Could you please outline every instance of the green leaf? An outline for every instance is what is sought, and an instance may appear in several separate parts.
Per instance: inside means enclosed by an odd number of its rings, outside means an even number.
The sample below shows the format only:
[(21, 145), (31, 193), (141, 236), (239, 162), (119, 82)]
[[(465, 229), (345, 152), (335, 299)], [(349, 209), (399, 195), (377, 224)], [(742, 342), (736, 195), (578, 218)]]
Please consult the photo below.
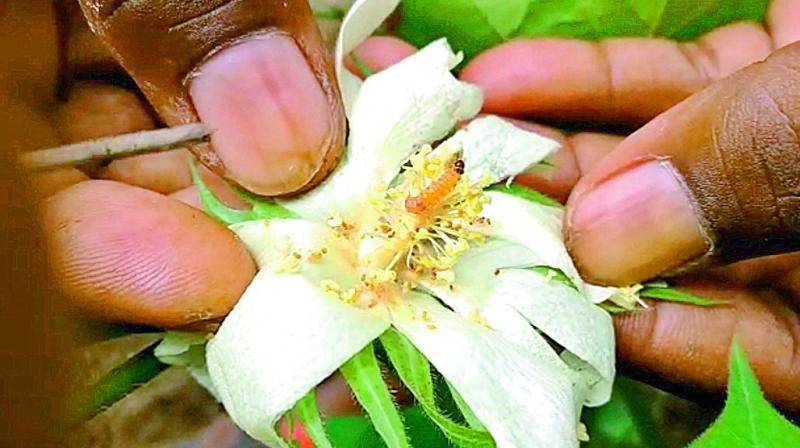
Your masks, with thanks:
[[(352, 447), (381, 447), (385, 445), (367, 418), (361, 415), (351, 415), (329, 418), (326, 422), (326, 429), (334, 446), (343, 448)], [(407, 432), (411, 442), (411, 446), (421, 448), (452, 448), (452, 446), (419, 406), (414, 406), (401, 410), (403, 419), (407, 426)]]
[(354, 356), (341, 367), (340, 371), (361, 405), (365, 409), (377, 431), (389, 448), (395, 448), (399, 447), (408, 448), (409, 444), (400, 414), (382, 377), (380, 368), (374, 353), (373, 345), (369, 344), (366, 348)]
[(239, 210), (228, 207), (210, 191), (200, 175), (194, 163), (189, 163), (193, 181), (198, 188), (198, 192), (203, 209), (212, 217), (227, 225), (250, 221), (277, 218), (297, 218), (296, 214), (270, 200), (265, 200), (250, 193), (234, 189), (237, 195), (252, 206), (252, 210)]
[(331, 442), (328, 439), (319, 411), (317, 404), (316, 394), (313, 388), (309, 393), (296, 404), (294, 408), (294, 412), (300, 422), (313, 442), (315, 447), (320, 448), (332, 448)]
[(533, 189), (517, 184), (508, 184), (503, 183), (494, 185), (487, 188), (488, 191), (496, 191), (511, 195), (525, 200), (543, 205), (559, 208), (563, 208), (563, 205), (557, 201), (542, 193)]
[(454, 401), (457, 407), (468, 424), (471, 427), (478, 430), (485, 430), (485, 428), (469, 406), (464, 400), (460, 393), (448, 382), (447, 385)]
[(501, 36), (506, 39), (512, 36), (521, 24), (525, 17), (531, 0), (506, 0), (498, 2), (497, 0), (473, 0), (475, 5), (484, 15), (488, 24)]
[(548, 266), (534, 266), (525, 269), (527, 270), (535, 272), (545, 277), (550, 276), (551, 279), (559, 282), (564, 284), (577, 291), (579, 291), (578, 288), (569, 276), (566, 275), (561, 269), (555, 268)]
[(702, 434), (689, 448), (772, 448), (800, 446), (800, 428), (793, 425), (774, 409), (764, 397), (754, 373), (749, 365), (744, 351), (738, 341), (734, 341), (731, 351), (728, 396), (725, 407), (715, 423)]
[(288, 218), (292, 219), (299, 218), (299, 215), (279, 205), (273, 200), (264, 198), (239, 188), (233, 188), (234, 193), (252, 206), (252, 211), (257, 215), (257, 219)]
[(435, 402), (434, 387), (431, 376), (430, 365), (426, 358), (414, 347), (408, 339), (393, 328), (389, 328), (380, 338), (381, 343), (403, 382), (421, 402), (431, 404)]
[[(464, 51), (468, 59), (483, 50), (510, 39), (522, 37), (562, 37), (594, 40), (617, 36), (666, 37), (681, 40), (691, 40), (715, 28), (732, 22), (744, 20), (762, 21), (770, 0), (528, 0), (525, 6), (521, 0), (507, 1), (485, 0), (402, 0), (403, 19), (399, 27), (400, 35), (417, 46), (422, 46), (440, 37), (447, 37), (454, 48)], [(524, 18), (519, 18), (523, 10)]]
[(194, 184), (198, 187), (198, 192), (203, 209), (213, 218), (227, 225), (259, 219), (253, 211), (243, 211), (233, 209), (227, 206), (221, 201), (210, 191), (200, 175), (194, 163), (192, 161), (190, 168)]
[(707, 307), (725, 305), (725, 301), (709, 299), (702, 297), (670, 287), (654, 286), (646, 286), (637, 293), (640, 297), (672, 302), (689, 304), (697, 306)]
[[(673, 0), (663, 1), (664, 5), (659, 16), (659, 21), (653, 25), (653, 35), (666, 36), (680, 40), (691, 40), (708, 31), (731, 22), (748, 20), (762, 22), (770, 1), (766, 0)], [(640, 3), (647, 0), (639, 0)]]
[(443, 414), (438, 408), (435, 401), (434, 391), (429, 362), (413, 345), (407, 338), (394, 329), (390, 329), (381, 336), (380, 340), (400, 378), (416, 398), (425, 412), (451, 442), (459, 447), (467, 448), (494, 447), (494, 442), (490, 434), (486, 431), (481, 431), (458, 424)]
[(90, 419), (125, 397), (155, 377), (168, 367), (155, 356), (155, 349), (159, 342), (157, 341), (124, 363), (114, 369), (86, 390), (80, 391), (73, 396), (70, 403), (70, 421), (79, 423)]
[(482, 50), (503, 42), (504, 38), (490, 25), (484, 13), (475, 4), (472, 0), (402, 0), (402, 20), (398, 30), (400, 36), (414, 45), (421, 48), (438, 38), (447, 37), (450, 44), (457, 50), (463, 51), (467, 59), (471, 59)]

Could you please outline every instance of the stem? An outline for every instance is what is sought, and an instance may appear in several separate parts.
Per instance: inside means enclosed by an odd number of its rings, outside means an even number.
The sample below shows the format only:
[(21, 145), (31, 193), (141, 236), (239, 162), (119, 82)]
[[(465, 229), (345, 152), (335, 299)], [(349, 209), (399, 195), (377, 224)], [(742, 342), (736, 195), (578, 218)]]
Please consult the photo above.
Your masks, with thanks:
[(104, 161), (144, 153), (165, 151), (185, 146), (188, 144), (206, 141), (210, 131), (199, 122), (170, 128), (131, 133), (71, 144), (53, 148), (27, 152), (20, 155), (19, 160), (23, 167), (30, 170), (39, 170), (53, 167), (75, 165), (95, 160)]
[(115, 368), (96, 383), (87, 389), (79, 392), (72, 398), (71, 407), (72, 411), (67, 420), (74, 423), (80, 423), (89, 420), (155, 377), (169, 366), (160, 362), (155, 356), (154, 351), (156, 346), (160, 343), (160, 339), (147, 348), (121, 365)]

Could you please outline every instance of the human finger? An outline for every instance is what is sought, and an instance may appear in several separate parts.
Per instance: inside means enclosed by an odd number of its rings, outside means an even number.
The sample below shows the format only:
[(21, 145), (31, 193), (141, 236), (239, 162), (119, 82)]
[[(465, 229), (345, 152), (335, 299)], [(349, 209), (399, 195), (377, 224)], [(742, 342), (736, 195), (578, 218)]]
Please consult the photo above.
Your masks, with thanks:
[(800, 318), (790, 305), (772, 292), (756, 292), (740, 288), (726, 287), (708, 283), (692, 285), (689, 290), (702, 296), (726, 301), (726, 305), (711, 307), (699, 307), (666, 302), (652, 302), (647, 310), (617, 315), (614, 320), (617, 340), (617, 352), (622, 365), (671, 383), (686, 385), (720, 393), (724, 391), (727, 379), (728, 351), (735, 336), (742, 344), (765, 392), (775, 403), (792, 411), (800, 410), (800, 389), (786, 386), (800, 382)]
[(139, 97), (131, 90), (104, 82), (90, 81), (83, 81), (72, 84), (65, 94), (65, 99), (58, 103), (55, 113), (55, 125), (60, 137), (64, 143), (71, 143), (144, 130), (154, 129), (156, 125), (152, 117)]
[(191, 148), (201, 161), (214, 171), (258, 194), (279, 195), (303, 191), (319, 183), (335, 166), (343, 151), (344, 117), (330, 58), (317, 31), (310, 8), (305, 0), (245, 0), (236, 2), (209, 0), (188, 3), (163, 0), (120, 2), (109, 0), (80, 0), (91, 25), (142, 89), (163, 120), (170, 125), (201, 120), (213, 130), (212, 145), (196, 145)]
[[(417, 51), (415, 47), (399, 38), (388, 36), (372, 36), (367, 39), (356, 48), (352, 53), (371, 73), (376, 73), (389, 67), (404, 59)], [(366, 77), (352, 56), (348, 55), (344, 60), (344, 64), (349, 71), (362, 78)]]
[(556, 141), (561, 145), (558, 151), (546, 159), (544, 165), (538, 166), (529, 172), (521, 174), (515, 178), (515, 182), (542, 192), (561, 202), (566, 202), (567, 198), (583, 172), (586, 172), (605, 155), (609, 153), (622, 141), (622, 137), (608, 134), (589, 132), (583, 132), (567, 135), (557, 129), (526, 121), (508, 119), (520, 127)]
[(789, 252), (800, 249), (800, 204), (797, 187), (800, 183), (800, 142), (797, 131), (800, 114), (800, 42), (777, 50), (765, 63), (757, 64), (713, 85), (663, 114), (629, 137), (579, 181), (570, 198), (565, 226), (567, 243), (578, 266), (587, 278), (600, 283), (630, 284), (661, 274), (715, 261), (730, 262), (758, 256)]
[(692, 42), (681, 43), (665, 39), (637, 38), (617, 38), (594, 42), (565, 39), (524, 39), (512, 41), (489, 50), (478, 56), (463, 69), (461, 77), (482, 87), (485, 94), (484, 112), (527, 116), (538, 119), (615, 123), (639, 126), (709, 84), (768, 56), (773, 49), (800, 39), (800, 4), (794, 0), (775, 0), (768, 11), (766, 26), (745, 22), (728, 25), (713, 31)]
[(749, 286), (774, 286), (776, 282), (787, 276), (791, 271), (800, 266), (800, 252), (792, 252), (792, 253), (773, 255), (746, 260), (705, 271), (705, 273), (719, 279), (731, 282), (738, 285)]
[(89, 314), (110, 321), (143, 324), (171, 328), (222, 318), (229, 312), (255, 274), (255, 266), (247, 251), (231, 232), (199, 211), (157, 193), (112, 181), (90, 180), (76, 185), (58, 193), (44, 202), (43, 222), (55, 278), (76, 307)]
[(81, 171), (75, 168), (58, 168), (40, 173), (35, 173), (31, 174), (31, 183), (35, 193), (38, 198), (45, 198), (59, 191), (78, 183), (90, 179), (87, 175)]
[[(206, 185), (211, 192), (221, 201), (229, 207), (236, 209), (244, 210), (250, 208), (249, 204), (240, 198), (231, 188), (226, 181), (212, 173), (206, 171), (201, 174)], [(197, 186), (190, 186), (170, 194), (169, 197), (175, 199), (200, 210), (203, 210)]]
[(61, 75), (62, 81), (68, 83), (85, 77), (96, 78), (114, 74), (121, 74), (125, 72), (101, 41), (90, 29), (83, 13), (77, 0), (55, 2), (56, 11), (58, 19), (62, 56), (62, 64)]

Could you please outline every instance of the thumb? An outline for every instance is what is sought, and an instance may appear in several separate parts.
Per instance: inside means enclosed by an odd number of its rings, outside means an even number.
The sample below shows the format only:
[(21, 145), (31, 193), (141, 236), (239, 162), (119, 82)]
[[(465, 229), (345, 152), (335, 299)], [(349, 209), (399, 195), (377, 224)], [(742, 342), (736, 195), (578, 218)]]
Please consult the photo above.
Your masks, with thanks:
[(171, 125), (201, 120), (214, 131), (211, 139), (213, 150), (206, 145), (195, 145), (193, 150), (200, 160), (215, 172), (258, 194), (279, 195), (302, 191), (319, 183), (335, 166), (343, 150), (344, 117), (330, 59), (315, 24), (312, 13), (306, 0), (198, 0), (190, 2), (167, 0), (120, 1), (116, 0), (79, 0), (91, 26), (137, 83), (165, 122)]
[(800, 42), (777, 51), (764, 62), (753, 65), (715, 84), (672, 108), (629, 137), (577, 184), (568, 204), (565, 232), (568, 246), (579, 268), (588, 279), (601, 283), (628, 284), (715, 260), (730, 261), (800, 249), (800, 50)]

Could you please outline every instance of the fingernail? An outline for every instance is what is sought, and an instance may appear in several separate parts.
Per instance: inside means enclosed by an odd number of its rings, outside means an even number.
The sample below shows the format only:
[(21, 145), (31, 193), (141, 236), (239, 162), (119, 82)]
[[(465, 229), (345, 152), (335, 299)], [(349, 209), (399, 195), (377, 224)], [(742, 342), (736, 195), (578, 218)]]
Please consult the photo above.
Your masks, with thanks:
[(273, 33), (253, 37), (223, 50), (213, 56), (198, 69), (191, 81), (190, 93), (199, 117), (213, 131), (212, 144), (226, 166), (229, 177), (254, 193), (265, 195), (276, 195), (294, 192), (305, 186), (321, 167), (332, 128), (331, 108), (327, 97), (297, 44), (288, 35)]
[(695, 214), (688, 192), (669, 163), (662, 161), (650, 161), (621, 172), (577, 197), (574, 204), (570, 204), (567, 217), (567, 243), (574, 260), (586, 278), (597, 283), (624, 285), (636, 283), (680, 266), (705, 254), (709, 247), (699, 220)]

